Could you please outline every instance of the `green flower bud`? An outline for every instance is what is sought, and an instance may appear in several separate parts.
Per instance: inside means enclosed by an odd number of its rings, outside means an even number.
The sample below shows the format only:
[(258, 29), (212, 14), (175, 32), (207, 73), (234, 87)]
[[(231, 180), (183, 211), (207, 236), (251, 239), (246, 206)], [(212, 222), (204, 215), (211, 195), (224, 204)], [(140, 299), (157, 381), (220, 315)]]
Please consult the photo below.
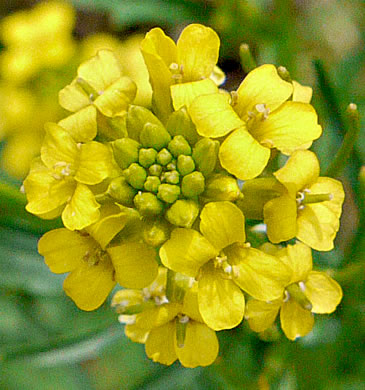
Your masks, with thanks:
[(158, 195), (157, 193), (158, 198), (162, 200), (167, 203), (174, 203), (178, 198), (180, 194), (180, 187), (176, 185), (168, 184), (161, 184), (158, 189)]
[(161, 165), (157, 164), (154, 164), (150, 166), (148, 170), (149, 174), (153, 176), (160, 176), (162, 172), (162, 168)]
[(197, 142), (193, 149), (193, 153), (192, 156), (195, 162), (197, 169), (201, 172), (206, 176), (213, 172), (216, 166), (218, 153), (219, 149), (219, 142), (208, 138), (204, 138)]
[(176, 170), (172, 170), (172, 171), (165, 172), (161, 177), (161, 180), (164, 182), (171, 184), (178, 184), (180, 180), (180, 176), (178, 172)]
[(192, 200), (180, 199), (175, 202), (167, 211), (165, 215), (166, 219), (172, 224), (179, 227), (191, 228), (199, 214), (199, 207), (198, 203)]
[(171, 139), (170, 135), (165, 129), (162, 125), (158, 125), (151, 123), (146, 123), (143, 128), (140, 134), (140, 140), (141, 144), (145, 147), (151, 147), (157, 150), (161, 150), (163, 148), (167, 146)]
[(187, 112), (186, 108), (181, 108), (181, 109), (171, 114), (167, 122), (166, 127), (169, 133), (173, 136), (177, 135), (181, 135), (191, 144), (189, 145), (193, 145), (198, 141), (200, 137), (197, 132), (195, 126)]
[(166, 169), (170, 171), (175, 170), (176, 170), (176, 161), (174, 158), (168, 165), (167, 163)]
[(191, 148), (187, 141), (186, 140), (182, 135), (177, 135), (169, 142), (168, 147), (169, 150), (176, 159), (179, 155), (191, 155)]
[(137, 192), (137, 190), (130, 186), (126, 181), (125, 177), (121, 176), (113, 179), (110, 183), (107, 190), (107, 194), (122, 204), (130, 207), (133, 203), (133, 199)]
[(147, 177), (147, 173), (145, 169), (138, 164), (137, 163), (133, 163), (127, 168), (129, 169), (124, 170), (123, 173), (126, 179), (130, 185), (137, 189), (143, 189), (144, 183)]
[(158, 191), (159, 186), (161, 183), (160, 179), (156, 176), (148, 176), (144, 184), (144, 188), (145, 190), (150, 192), (157, 193)]
[(156, 159), (157, 162), (163, 166), (165, 166), (172, 161), (172, 156), (170, 152), (165, 148), (158, 152)]
[(194, 171), (195, 169), (195, 164), (193, 159), (191, 156), (179, 155), (177, 161), (177, 168), (179, 172), (182, 176), (184, 176)]
[(160, 126), (163, 126), (159, 120), (151, 111), (146, 108), (140, 106), (130, 105), (128, 111), (126, 122), (127, 129), (129, 137), (135, 140), (139, 141), (140, 133), (147, 122)]
[(128, 168), (130, 164), (138, 162), (139, 152), (141, 145), (136, 141), (129, 138), (121, 138), (111, 143), (114, 154), (114, 157), (118, 165), (123, 169)]
[(233, 177), (228, 175), (219, 173), (211, 176), (207, 179), (205, 186), (205, 190), (202, 195), (206, 201), (235, 201), (242, 196), (240, 189), (238, 186), (237, 180)]
[(143, 148), (139, 150), (139, 162), (143, 167), (147, 168), (153, 164), (156, 160), (157, 152), (156, 150), (152, 148), (148, 148), (148, 149)]
[(183, 177), (181, 187), (182, 192), (185, 197), (191, 198), (195, 197), (199, 195), (204, 191), (205, 185), (205, 180), (203, 174), (200, 172), (195, 171)]
[(147, 219), (143, 221), (144, 225), (142, 233), (143, 238), (146, 243), (154, 247), (158, 247), (162, 245), (166, 241), (168, 240), (170, 234), (170, 230), (168, 222), (163, 218), (150, 218), (152, 219)]
[(161, 214), (163, 211), (163, 203), (153, 194), (149, 192), (140, 192), (135, 196), (134, 201), (135, 207), (136, 207), (142, 216), (155, 216)]

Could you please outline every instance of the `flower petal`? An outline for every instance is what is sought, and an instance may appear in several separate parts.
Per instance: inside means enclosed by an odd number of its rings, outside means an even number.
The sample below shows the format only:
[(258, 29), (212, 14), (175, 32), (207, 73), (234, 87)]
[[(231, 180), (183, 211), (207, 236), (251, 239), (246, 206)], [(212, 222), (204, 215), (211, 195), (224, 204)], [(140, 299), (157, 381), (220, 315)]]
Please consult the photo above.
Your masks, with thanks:
[(137, 326), (134, 324), (130, 324), (125, 326), (124, 331), (125, 335), (134, 342), (145, 344), (147, 340), (149, 334), (149, 330), (142, 329)]
[(145, 344), (145, 349), (147, 356), (155, 362), (167, 365), (171, 365), (177, 358), (175, 350), (176, 328), (174, 320), (167, 323), (157, 328), (152, 329), (149, 334), (147, 340)]
[(281, 306), (282, 300), (276, 300), (271, 302), (267, 302), (251, 299), (247, 301), (245, 316), (251, 329), (256, 332), (262, 332), (270, 327), (274, 322)]
[(156, 277), (158, 273), (158, 265), (156, 259), (156, 254), (155, 250), (142, 243), (132, 242), (127, 243), (106, 249), (111, 257), (116, 273), (115, 278), (120, 285), (127, 288), (143, 288), (150, 284)]
[(136, 316), (136, 325), (142, 329), (152, 329), (166, 324), (174, 319), (181, 310), (181, 305), (176, 303), (170, 303), (157, 306), (152, 309), (143, 311)]
[(245, 242), (245, 220), (243, 215), (237, 206), (230, 202), (210, 202), (203, 209), (200, 216), (201, 221), (200, 224), (200, 231), (215, 248), (219, 251), (228, 246), (236, 242)]
[(183, 347), (174, 346), (178, 357), (181, 363), (185, 367), (194, 368), (198, 366), (207, 366), (213, 363), (218, 355), (219, 345), (217, 337), (214, 331), (204, 324), (190, 320), (187, 324), (185, 340)]
[(287, 285), (291, 275), (288, 267), (277, 258), (254, 248), (248, 248), (238, 245), (233, 245), (225, 250), (229, 262), (233, 268), (234, 281), (245, 291), (255, 298), (264, 301), (276, 299), (282, 297), (284, 291), (284, 287)]
[(195, 99), (193, 101), (188, 108), (189, 115), (196, 126), (197, 132), (202, 136), (214, 138), (223, 136), (229, 133), (233, 130), (244, 125), (244, 124), (235, 112), (230, 104), (229, 99), (230, 99), (229, 95), (218, 93), (214, 93), (212, 94), (199, 96)]
[(303, 309), (295, 300), (289, 299), (287, 302), (283, 303), (280, 313), (280, 317), (281, 327), (287, 338), (294, 341), (296, 338), (305, 336), (312, 330), (314, 323), (314, 317), (312, 313), (308, 310)]
[(53, 273), (63, 273), (72, 271), (80, 265), (83, 260), (83, 258), (88, 251), (95, 246), (95, 241), (89, 236), (85, 236), (73, 231), (68, 230), (64, 228), (52, 230), (43, 235), (38, 243), (38, 251), (45, 258), (45, 262)]
[(76, 112), (81, 109), (91, 104), (90, 98), (76, 81), (78, 79), (74, 79), (71, 83), (59, 91), (58, 97), (59, 99), (59, 104), (65, 109), (72, 112)]
[(197, 81), (177, 84), (171, 85), (170, 89), (171, 91), (172, 100), (175, 111), (176, 111), (185, 106), (189, 107), (193, 100), (197, 97), (201, 95), (212, 94), (218, 93), (218, 89), (216, 85), (212, 80), (208, 79), (204, 79)]
[(249, 112), (254, 112), (256, 104), (264, 104), (271, 112), (277, 108), (289, 98), (293, 90), (292, 84), (285, 81), (279, 76), (274, 65), (266, 64), (251, 71), (245, 78), (237, 90), (238, 98), (236, 107), (234, 106), (235, 110), (242, 119), (247, 121)]
[(222, 278), (219, 272), (217, 272), (212, 264), (207, 264), (203, 269), (202, 275), (198, 282), (198, 296), (199, 310), (205, 323), (211, 328), (215, 330), (230, 329), (236, 326), (242, 321), (245, 308), (245, 299), (242, 292), (232, 280)]
[(297, 237), (299, 239), (314, 249), (322, 251), (328, 251), (333, 249), (333, 241), (339, 228), (339, 220), (342, 210), (342, 205), (344, 198), (344, 191), (341, 183), (335, 179), (324, 177), (320, 177), (309, 189), (311, 194), (320, 194), (329, 193), (333, 195), (333, 200), (321, 202), (320, 203), (306, 204), (303, 210), (298, 211), (297, 228), (298, 228)]
[(171, 237), (160, 249), (160, 257), (163, 264), (168, 268), (176, 272), (182, 273), (188, 276), (195, 277), (199, 271), (200, 267), (210, 260), (218, 255), (218, 251), (214, 247), (207, 239), (195, 230), (182, 228), (172, 230)]
[(265, 168), (270, 157), (270, 149), (259, 144), (248, 132), (243, 126), (235, 131), (225, 139), (219, 150), (219, 156), (222, 167), (241, 180), (247, 180), (252, 179), (259, 175)]
[(102, 261), (95, 265), (91, 265), (86, 262), (82, 262), (79, 267), (71, 272), (65, 280), (63, 286), (66, 293), (76, 304), (80, 309), (88, 311), (94, 310), (103, 304), (109, 294), (114, 287), (116, 283), (113, 277), (114, 271), (113, 266), (109, 259)]
[(177, 42), (178, 64), (182, 66), (183, 74), (183, 81), (192, 81), (199, 80), (203, 78), (208, 78), (211, 74), (218, 60), (220, 41), (218, 36), (214, 30), (199, 24), (189, 24), (182, 32)]
[(250, 133), (261, 143), (266, 143), (278, 149), (285, 154), (291, 154), (286, 151), (291, 152), (296, 149), (302, 149), (302, 146), (320, 137), (322, 130), (321, 126), (317, 123), (317, 115), (313, 107), (309, 104), (298, 102), (288, 101), (283, 104), (276, 110), (268, 115), (267, 119), (261, 121), (257, 121), (254, 125), (250, 127)]
[(293, 101), (301, 102), (306, 103), (310, 103), (312, 96), (312, 88), (308, 86), (304, 86), (297, 82), (298, 81), (292, 80), (293, 86)]
[(305, 288), (304, 293), (311, 303), (312, 305), (312, 312), (321, 314), (334, 312), (337, 306), (340, 302), (343, 295), (342, 290), (339, 284), (325, 273), (323, 272), (313, 271), (309, 273), (308, 278), (305, 283)]
[(291, 239), (295, 237), (297, 232), (297, 205), (296, 200), (286, 195), (282, 195), (282, 196), (272, 199), (265, 204), (264, 209), (264, 222), (267, 226), (267, 233), (269, 240), (273, 243), (277, 243)]
[(292, 154), (283, 167), (274, 173), (274, 175), (287, 189), (289, 193), (294, 197), (296, 197), (297, 192), (302, 190), (313, 184), (318, 179), (320, 171), (319, 161), (315, 154), (312, 151), (296, 151)]
[(71, 200), (66, 206), (62, 214), (62, 220), (66, 228), (70, 230), (80, 230), (90, 225), (98, 220), (100, 214), (99, 210), (100, 206), (95, 200), (94, 194), (92, 192), (88, 187), (82, 184), (78, 183), (75, 190)]

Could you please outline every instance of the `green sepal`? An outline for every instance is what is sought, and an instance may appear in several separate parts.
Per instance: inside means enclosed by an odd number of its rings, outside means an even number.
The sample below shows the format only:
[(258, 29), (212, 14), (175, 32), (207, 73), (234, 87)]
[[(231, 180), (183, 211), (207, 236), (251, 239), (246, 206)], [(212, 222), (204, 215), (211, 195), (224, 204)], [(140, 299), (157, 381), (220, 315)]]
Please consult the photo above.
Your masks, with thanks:
[(115, 159), (118, 165), (123, 169), (127, 169), (130, 165), (130, 164), (138, 162), (139, 156), (139, 150), (141, 146), (138, 142), (132, 139), (128, 138), (121, 138), (111, 142), (112, 147)]
[(195, 126), (187, 112), (186, 108), (181, 108), (181, 109), (172, 113), (168, 119), (166, 124), (166, 128), (172, 136), (181, 135), (188, 141), (190, 145), (194, 145), (200, 138), (196, 130)]
[(144, 184), (147, 177), (147, 173), (145, 169), (138, 164), (136, 163), (132, 163), (128, 168), (123, 171), (123, 174), (130, 185), (136, 189), (142, 189), (144, 188)]
[(167, 131), (162, 125), (158, 125), (148, 122), (144, 126), (140, 134), (140, 141), (143, 146), (147, 148), (151, 147), (157, 150), (161, 150), (163, 148), (167, 146), (171, 139), (170, 135)]
[(160, 215), (163, 211), (163, 203), (153, 194), (149, 192), (140, 192), (135, 196), (134, 201), (135, 207), (138, 209), (139, 213), (143, 216), (153, 216)]
[(137, 192), (137, 190), (129, 185), (125, 177), (121, 176), (113, 179), (110, 183), (106, 192), (112, 198), (124, 205), (129, 206), (133, 206), (133, 199)]
[(191, 148), (189, 144), (186, 140), (182, 135), (176, 135), (178, 136), (174, 136), (172, 140), (170, 141), (168, 145), (168, 149), (175, 158), (176, 158), (180, 155), (191, 155)]
[(192, 200), (180, 199), (175, 202), (167, 211), (165, 215), (166, 219), (172, 224), (178, 227), (191, 228), (199, 214), (199, 207), (198, 203)]
[(129, 137), (135, 140), (139, 141), (141, 132), (143, 128), (146, 123), (151, 123), (159, 126), (163, 126), (159, 120), (151, 111), (144, 107), (141, 106), (131, 105), (130, 104), (126, 120), (126, 125)]
[(208, 138), (204, 138), (197, 142), (193, 149), (192, 156), (195, 162), (197, 169), (201, 172), (206, 176), (213, 172), (216, 166), (217, 162), (219, 147), (219, 142)]
[(204, 192), (205, 186), (205, 179), (202, 173), (200, 172), (195, 171), (183, 177), (181, 187), (182, 192), (185, 197), (190, 198), (194, 198)]

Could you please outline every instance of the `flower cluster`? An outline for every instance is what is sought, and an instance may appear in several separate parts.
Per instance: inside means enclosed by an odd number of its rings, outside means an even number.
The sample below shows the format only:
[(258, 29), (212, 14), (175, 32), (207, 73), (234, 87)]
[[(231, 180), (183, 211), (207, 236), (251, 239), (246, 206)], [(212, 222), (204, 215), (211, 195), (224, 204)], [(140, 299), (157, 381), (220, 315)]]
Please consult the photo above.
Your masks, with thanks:
[[(307, 149), (322, 134), (316, 113), (310, 103), (311, 89), (293, 81), (284, 80), (274, 65), (261, 65), (246, 76), (237, 90), (230, 93), (218, 87), (224, 82), (224, 73), (217, 67), (219, 39), (214, 30), (194, 23), (184, 29), (176, 44), (158, 28), (151, 29), (140, 45), (152, 86), (152, 110), (136, 104), (137, 86), (124, 72), (112, 51), (103, 50), (80, 66), (74, 80), (59, 92), (60, 105), (73, 113), (57, 123), (48, 123), (40, 158), (35, 159), (24, 186), (28, 199), (27, 210), (43, 218), (61, 217), (65, 227), (46, 233), (39, 242), (39, 250), (52, 272), (69, 273), (64, 283), (64, 290), (82, 310), (93, 310), (100, 306), (117, 283), (124, 288), (116, 293), (112, 302), (129, 338), (145, 345), (147, 356), (160, 363), (171, 364), (177, 359), (186, 367), (206, 366), (214, 362), (218, 353), (217, 331), (237, 327), (245, 318), (253, 331), (260, 332), (271, 327), (279, 311), (282, 330), (291, 341), (306, 334), (313, 328), (314, 314), (332, 313), (343, 298), (340, 286), (324, 272), (312, 270), (311, 249), (330, 251), (338, 228), (344, 194), (341, 183), (333, 179), (319, 176), (319, 163), (315, 154)], [(288, 156), (280, 168), (275, 169), (279, 156)], [(254, 235), (263, 225), (265, 234)]]

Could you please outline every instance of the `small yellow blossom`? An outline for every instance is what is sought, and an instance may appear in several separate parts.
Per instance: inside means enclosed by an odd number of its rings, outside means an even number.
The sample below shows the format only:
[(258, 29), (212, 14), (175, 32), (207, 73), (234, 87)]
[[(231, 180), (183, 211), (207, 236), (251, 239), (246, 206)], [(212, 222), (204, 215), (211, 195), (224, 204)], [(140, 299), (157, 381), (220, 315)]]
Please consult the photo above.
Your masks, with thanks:
[(311, 331), (314, 323), (313, 313), (321, 314), (332, 313), (340, 302), (342, 298), (342, 292), (341, 288), (336, 281), (329, 277), (326, 273), (312, 270), (312, 262), (311, 249), (304, 244), (298, 242), (285, 248), (278, 250), (271, 248), (270, 253), (276, 252), (276, 256), (290, 268), (291, 272), (291, 277), (289, 282), (286, 287), (284, 297), (268, 302), (253, 299), (248, 301), (245, 315), (251, 328), (257, 332), (261, 332), (270, 327), (274, 321), (279, 311), (281, 326), (286, 336), (291, 340), (304, 336)]

